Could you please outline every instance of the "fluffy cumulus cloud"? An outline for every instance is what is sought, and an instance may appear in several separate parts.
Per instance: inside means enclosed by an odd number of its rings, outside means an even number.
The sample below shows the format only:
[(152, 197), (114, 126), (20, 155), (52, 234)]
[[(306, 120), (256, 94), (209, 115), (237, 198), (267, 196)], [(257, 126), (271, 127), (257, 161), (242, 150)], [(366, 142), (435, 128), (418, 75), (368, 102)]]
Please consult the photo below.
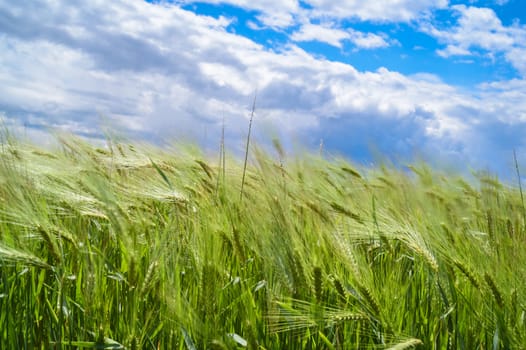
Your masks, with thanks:
[(386, 35), (382, 34), (366, 33), (354, 30), (350, 30), (350, 41), (358, 48), (368, 49), (372, 49), (383, 48), (389, 46), (396, 41), (386, 40)]
[[(338, 149), (349, 148), (350, 155), (358, 145), (377, 144), (383, 150), (407, 155), (419, 150), (464, 160), (483, 160), (485, 150), (501, 156), (505, 149), (495, 148), (488, 135), (499, 126), (516, 136), (526, 129), (526, 85), (523, 80), (480, 85), (470, 92), (451, 86), (428, 74), (409, 76), (384, 68), (373, 71), (360, 71), (348, 64), (326, 60), (312, 55), (292, 44), (272, 50), (227, 30), (231, 19), (201, 16), (172, 4), (117, 0), (109, 2), (93, 1), (74, 4), (67, 2), (40, 0), (38, 16), (28, 3), (0, 4), (0, 110), (9, 122), (17, 121), (33, 129), (60, 128), (95, 138), (101, 136), (99, 125), (102, 119), (130, 134), (152, 139), (191, 135), (213, 146), (217, 144), (224, 118), (229, 140), (242, 139), (246, 132), (247, 122), (254, 91), (258, 90), (256, 126), (272, 125), (285, 136), (301, 138), (302, 142), (313, 144), (323, 138), (326, 144), (339, 143)], [(366, 34), (350, 31), (342, 33), (328, 26), (326, 33), (304, 31), (302, 39), (313, 38), (338, 44), (341, 40), (354, 40), (357, 46), (381, 46), (384, 42)], [(412, 13), (425, 10), (422, 6), (403, 1), (398, 3)], [(427, 7), (444, 5), (439, 1), (428, 1)], [(330, 5), (312, 1), (319, 9)], [(357, 6), (358, 2), (346, 1), (347, 6)], [(250, 6), (239, 0), (239, 6)]]
[[(341, 28), (337, 22), (343, 20), (370, 21), (374, 22), (389, 23), (409, 22), (427, 16), (434, 10), (447, 7), (449, 0), (422, 0), (418, 1), (406, 0), (378, 0), (372, 1), (350, 0), (335, 1), (329, 0), (286, 0), (256, 0), (252, 1), (244, 0), (179, 0), (175, 3), (186, 5), (194, 3), (227, 4), (258, 12), (257, 18), (260, 23), (250, 22), (250, 26), (254, 29), (261, 29), (266, 27), (283, 30), (289, 28), (300, 27), (291, 34), (291, 39), (295, 41), (317, 41), (341, 48), (344, 41), (351, 42), (357, 49), (369, 49), (382, 48), (392, 45), (384, 33), (369, 33)], [(310, 19), (321, 20), (332, 19), (331, 23), (311, 24)]]
[(350, 34), (344, 30), (335, 28), (331, 25), (319, 25), (308, 23), (303, 25), (302, 25), (300, 30), (295, 32), (291, 35), (291, 39), (295, 41), (318, 41), (327, 43), (333, 46), (341, 48), (343, 40), (347, 40), (350, 38)]
[(419, 1), (405, 0), (384, 0), (372, 1), (350, 0), (335, 1), (327, 0), (307, 0), (306, 2), (311, 6), (314, 14), (326, 16), (345, 18), (358, 18), (362, 20), (377, 21), (396, 22), (409, 21), (418, 18), (423, 15), (428, 14), (431, 9), (444, 8), (448, 5), (448, 0), (423, 0)]
[(302, 9), (298, 0), (215, 0), (206, 0), (202, 1), (188, 0), (176, 0), (175, 3), (181, 5), (191, 4), (198, 2), (218, 5), (223, 4), (227, 4), (250, 10), (254, 10), (259, 12), (258, 18), (261, 23), (272, 28), (281, 28), (288, 27), (295, 24), (295, 16), (302, 11)]
[(437, 50), (438, 55), (445, 57), (462, 55), (463, 56), (473, 55), (481, 52), (492, 57), (498, 54), (503, 54), (506, 59), (524, 76), (526, 76), (526, 26), (516, 22), (508, 27), (504, 25), (496, 14), (493, 9), (474, 7), (462, 5), (456, 5), (451, 8), (456, 13), (457, 19), (456, 25), (446, 28), (439, 28), (429, 23), (422, 24), (422, 30), (427, 33), (433, 36), (446, 45), (444, 48)]
[(217, 4), (229, 4), (261, 12), (260, 18), (265, 25), (284, 27), (295, 24), (295, 19), (305, 16), (323, 18), (352, 18), (370, 21), (395, 22), (411, 21), (427, 14), (432, 10), (447, 7), (449, 0), (421, 0), (417, 1), (409, 0), (377, 0), (373, 1), (351, 0), (334, 1), (330, 0), (306, 0), (302, 1), (296, 0), (213, 0), (177, 0), (178, 4), (189, 4), (195, 2)]
[(390, 45), (382, 35), (371, 33), (366, 33), (350, 29), (338, 29), (332, 23), (326, 24), (315, 24), (307, 23), (302, 25), (298, 31), (291, 34), (291, 39), (298, 42), (303, 41), (314, 41), (323, 42), (341, 49), (344, 41), (350, 41), (356, 48), (363, 49), (373, 49), (386, 47)]

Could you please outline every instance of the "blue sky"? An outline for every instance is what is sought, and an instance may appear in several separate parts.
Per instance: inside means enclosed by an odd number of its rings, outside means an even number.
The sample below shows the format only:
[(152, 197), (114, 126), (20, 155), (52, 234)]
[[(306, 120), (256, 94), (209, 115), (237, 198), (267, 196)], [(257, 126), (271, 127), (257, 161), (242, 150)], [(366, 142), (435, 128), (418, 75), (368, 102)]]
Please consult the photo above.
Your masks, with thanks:
[(475, 0), (459, 1), (437, 0), (302, 0), (156, 1), (128, 0), (73, 2), (62, 0), (0, 1), (0, 116), (8, 127), (36, 140), (47, 140), (46, 130), (65, 130), (96, 140), (104, 139), (104, 129), (110, 127), (130, 137), (149, 141), (190, 139), (212, 150), (217, 149), (224, 119), (229, 149), (241, 149), (247, 130), (251, 103), (257, 89), (257, 107), (254, 129), (260, 142), (277, 135), (289, 146), (299, 145), (315, 150), (322, 139), (327, 153), (340, 154), (364, 163), (372, 162), (376, 151), (396, 162), (417, 157), (462, 169), (488, 169), (508, 178), (512, 172), (513, 149), (517, 150), (520, 163), (526, 164), (526, 10), (519, 0)]

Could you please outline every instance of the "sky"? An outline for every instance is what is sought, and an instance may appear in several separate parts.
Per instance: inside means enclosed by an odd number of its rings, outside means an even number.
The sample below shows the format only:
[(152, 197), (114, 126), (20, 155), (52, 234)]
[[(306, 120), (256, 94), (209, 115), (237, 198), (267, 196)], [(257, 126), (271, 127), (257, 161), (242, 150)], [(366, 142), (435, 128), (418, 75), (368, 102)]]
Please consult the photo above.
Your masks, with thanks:
[(506, 178), (513, 174), (513, 150), (526, 169), (526, 7), (523, 0), (379, 0), (371, 1), (349, 0), (189, 0), (155, 1), (132, 0), (92, 1), (46, 0), (12, 1), (0, 0), (0, 117), (5, 127), (38, 142), (45, 140), (49, 131), (66, 131), (94, 140), (103, 140), (111, 129), (131, 139), (159, 143), (178, 140), (198, 143), (206, 149), (218, 151), (222, 128), (225, 127), (226, 147), (234, 151), (243, 149), (254, 99), (256, 103), (253, 128), (255, 139), (262, 144), (278, 136), (291, 154), (297, 149), (317, 150), (322, 142), (324, 155), (342, 155), (361, 164), (374, 164), (379, 157), (401, 163), (417, 159), (463, 170), (488, 170)]

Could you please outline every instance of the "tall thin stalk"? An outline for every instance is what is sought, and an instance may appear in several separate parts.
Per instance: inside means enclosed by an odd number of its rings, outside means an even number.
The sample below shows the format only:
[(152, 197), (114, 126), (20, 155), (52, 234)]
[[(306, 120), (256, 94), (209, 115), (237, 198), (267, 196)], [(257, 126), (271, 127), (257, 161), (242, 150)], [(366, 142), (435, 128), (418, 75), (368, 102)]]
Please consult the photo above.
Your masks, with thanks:
[(246, 145), (244, 163), (243, 170), (241, 187), (240, 196), (240, 202), (242, 202), (243, 196), (244, 185), (245, 181), (246, 171), (248, 160), (248, 156), (249, 148), (251, 133), (252, 124), (255, 111), (257, 94), (257, 88), (256, 91), (254, 95), (254, 97), (249, 125), (249, 126)]
[(519, 188), (521, 200), (522, 209), (523, 217), (523, 221), (526, 225), (526, 209), (524, 203), (523, 191), (522, 189), (520, 172), (519, 170), (517, 158), (516, 154), (516, 150), (514, 148), (513, 152), (515, 165), (518, 179)]
[(225, 149), (224, 145), (225, 135), (225, 119), (223, 116), (222, 128), (220, 145), (219, 164), (219, 169), (217, 179), (216, 188), (216, 192), (219, 196), (219, 189), (220, 185), (224, 187), (225, 173)]

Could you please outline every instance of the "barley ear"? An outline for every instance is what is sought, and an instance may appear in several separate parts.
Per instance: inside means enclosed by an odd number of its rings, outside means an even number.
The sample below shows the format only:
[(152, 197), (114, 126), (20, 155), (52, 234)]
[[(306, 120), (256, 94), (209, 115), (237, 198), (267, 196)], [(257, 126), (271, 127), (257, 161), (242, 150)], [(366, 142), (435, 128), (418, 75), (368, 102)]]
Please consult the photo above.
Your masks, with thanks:
[(318, 304), (320, 304), (322, 300), (322, 269), (318, 266), (317, 265), (314, 269), (313, 273), (314, 277), (314, 289), (315, 299)]
[(490, 274), (486, 273), (485, 272), (484, 278), (487, 284), (490, 289), (493, 296), (497, 304), (500, 308), (504, 308), (504, 301), (503, 297), (494, 280)]
[(419, 339), (413, 338), (397, 344), (388, 348), (388, 350), (401, 350), (412, 349), (418, 346), (423, 345), (423, 342)]

